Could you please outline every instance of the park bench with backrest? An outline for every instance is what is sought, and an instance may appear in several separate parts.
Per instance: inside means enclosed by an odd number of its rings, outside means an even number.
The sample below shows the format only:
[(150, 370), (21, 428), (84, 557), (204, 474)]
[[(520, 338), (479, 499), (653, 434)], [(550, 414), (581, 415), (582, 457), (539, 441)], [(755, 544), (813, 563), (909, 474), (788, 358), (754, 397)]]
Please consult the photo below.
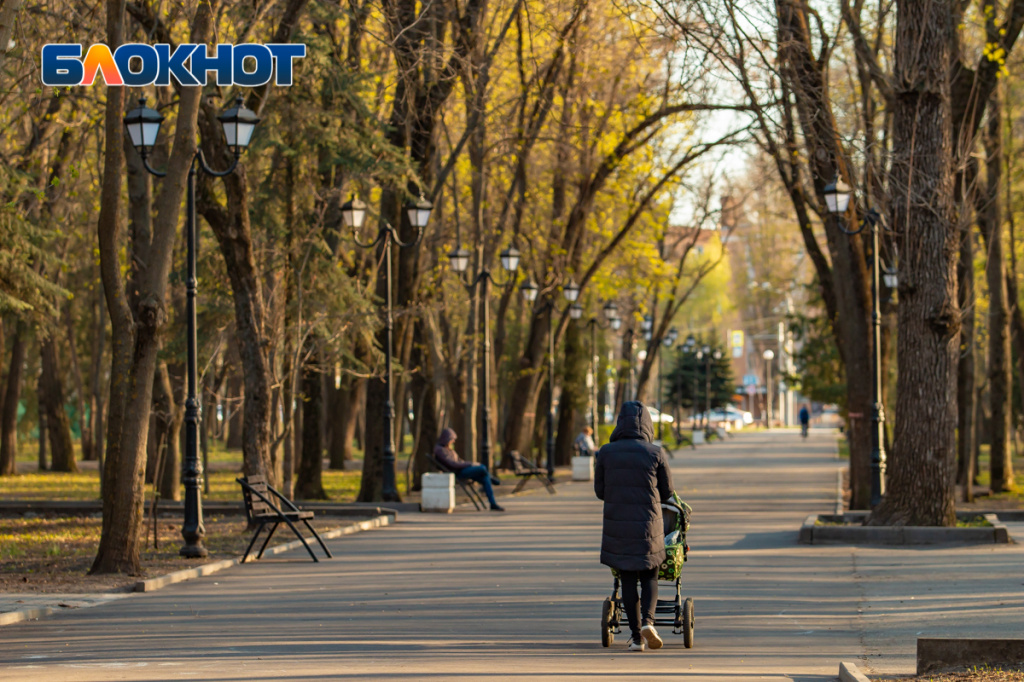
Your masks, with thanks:
[(303, 544), (314, 562), (319, 561), (311, 548), (294, 523), (302, 522), (316, 539), (328, 558), (333, 558), (321, 537), (309, 522), (314, 516), (314, 512), (301, 510), (266, 482), (265, 476), (260, 475), (253, 475), (246, 477), (241, 477), (236, 479), (242, 488), (246, 512), (250, 527), (256, 526), (255, 532), (240, 562), (245, 563), (257, 539), (265, 526), (271, 527), (257, 555), (257, 559), (261, 558), (270, 540), (280, 523), (286, 523)]
[(555, 494), (555, 489), (552, 483), (547, 476), (547, 472), (539, 468), (532, 462), (525, 458), (516, 450), (509, 451), (509, 457), (513, 466), (512, 473), (521, 479), (513, 490), (513, 494), (524, 488), (531, 478), (535, 478), (543, 483), (549, 493)]
[(482, 495), (475, 487), (475, 482), (471, 480), (461, 479), (457, 476), (455, 471), (441, 462), (430, 453), (426, 453), (426, 458), (436, 470), (442, 473), (447, 473), (452, 474), (455, 482), (466, 496), (467, 496), (479, 512), (486, 509)]

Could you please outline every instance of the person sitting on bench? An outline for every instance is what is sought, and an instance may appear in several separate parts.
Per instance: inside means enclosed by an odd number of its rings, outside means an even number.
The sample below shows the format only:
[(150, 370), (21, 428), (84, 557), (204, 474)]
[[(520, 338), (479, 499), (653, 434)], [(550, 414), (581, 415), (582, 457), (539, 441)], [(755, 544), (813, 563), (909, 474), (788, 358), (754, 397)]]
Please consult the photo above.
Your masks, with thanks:
[(502, 512), (506, 510), (497, 503), (493, 492), (492, 481), (500, 485), (500, 481), (493, 477), (485, 466), (464, 461), (455, 452), (452, 446), (457, 437), (456, 432), (451, 428), (444, 428), (433, 451), (434, 458), (444, 467), (451, 471), (457, 478), (473, 480), (481, 484), (489, 501), (491, 510)]

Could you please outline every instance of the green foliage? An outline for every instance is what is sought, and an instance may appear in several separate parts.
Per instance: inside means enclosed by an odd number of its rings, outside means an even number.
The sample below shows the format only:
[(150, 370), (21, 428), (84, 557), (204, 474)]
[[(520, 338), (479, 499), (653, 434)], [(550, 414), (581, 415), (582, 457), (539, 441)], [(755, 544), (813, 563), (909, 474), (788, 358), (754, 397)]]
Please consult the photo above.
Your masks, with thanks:
[(23, 214), (21, 198), (30, 190), (26, 178), (0, 163), (0, 197), (4, 197), (4, 203), (0, 203), (0, 314), (15, 313), (20, 314), (35, 313), (41, 316), (52, 316), (55, 312), (55, 303), (59, 295), (65, 297), (68, 293), (40, 274), (41, 265), (57, 263), (51, 251), (46, 247), (54, 232), (27, 220)]
[[(838, 405), (843, 413), (846, 409), (846, 388), (845, 371), (828, 319), (812, 307), (808, 312), (793, 312), (788, 317), (788, 326), (793, 335), (796, 349), (793, 356), (796, 375), (784, 377), (788, 383), (813, 401)], [(817, 287), (813, 286), (810, 290), (817, 293)]]
[[(707, 405), (708, 395), (708, 376), (710, 376), (710, 403), (713, 410), (730, 404), (736, 388), (727, 348), (719, 342), (717, 334), (712, 333), (708, 337), (697, 339), (693, 348), (678, 347), (671, 372), (667, 378), (669, 402), (691, 410), (695, 404), (698, 411), (703, 411)], [(710, 353), (705, 355), (702, 348), (709, 347)], [(716, 350), (720, 357), (714, 358)]]

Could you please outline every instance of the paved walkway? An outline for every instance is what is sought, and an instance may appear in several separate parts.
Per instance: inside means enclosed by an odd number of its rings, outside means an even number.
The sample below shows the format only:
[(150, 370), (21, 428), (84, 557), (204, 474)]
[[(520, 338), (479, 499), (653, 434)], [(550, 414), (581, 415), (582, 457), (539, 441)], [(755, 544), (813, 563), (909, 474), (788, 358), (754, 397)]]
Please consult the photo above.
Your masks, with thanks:
[(693, 550), (684, 572), (684, 592), (696, 601), (696, 648), (685, 650), (680, 637), (663, 631), (667, 646), (658, 652), (626, 653), (624, 633), (610, 650), (600, 647), (600, 605), (612, 586), (610, 574), (596, 562), (601, 508), (589, 484), (562, 485), (557, 496), (540, 493), (509, 500), (507, 514), (459, 512), (450, 516), (405, 514), (396, 526), (332, 542), (336, 560), (315, 564), (294, 553), (104, 605), (0, 629), (0, 678), (7, 680), (302, 680), (649, 679), (664, 673), (692, 680), (834, 680), (840, 660), (853, 660), (869, 671), (912, 672), (916, 635), (1020, 635), (1020, 600), (1024, 554), (1019, 546), (919, 549), (797, 546), (797, 530), (806, 514), (831, 511), (835, 493), (834, 432), (814, 431), (806, 442), (794, 432), (743, 433), (724, 443), (679, 452), (673, 464), (676, 487), (695, 510), (689, 541)]

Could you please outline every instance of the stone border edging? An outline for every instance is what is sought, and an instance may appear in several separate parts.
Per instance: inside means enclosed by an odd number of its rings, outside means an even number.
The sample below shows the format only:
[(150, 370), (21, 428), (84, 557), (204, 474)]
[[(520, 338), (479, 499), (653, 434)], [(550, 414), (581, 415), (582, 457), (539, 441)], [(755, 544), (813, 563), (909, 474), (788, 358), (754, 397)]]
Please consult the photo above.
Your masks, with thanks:
[[(988, 527), (947, 528), (942, 527), (902, 526), (816, 525), (818, 521), (854, 523), (866, 517), (866, 512), (848, 512), (842, 515), (811, 515), (806, 518), (799, 532), (798, 544), (855, 544), (888, 545), (971, 544), (1004, 544), (1012, 542), (1007, 527), (1000, 522), (995, 513), (982, 514), (992, 525)], [(963, 512), (957, 516), (974, 517), (979, 513)]]
[[(194, 578), (212, 574), (239, 564), (242, 557), (237, 557), (174, 572), (153, 578), (136, 582), (132, 592), (151, 592), (173, 584), (186, 581)], [(350, 524), (345, 527), (322, 533), (321, 537), (326, 540), (386, 526), (391, 525), (393, 516), (389, 514), (384, 514), (370, 519)], [(302, 547), (303, 543), (299, 539), (291, 542), (267, 548), (263, 554), (274, 555)]]
[[(215, 573), (239, 564), (241, 557), (218, 561), (136, 582), (134, 586), (129, 588), (128, 592), (152, 592), (172, 584)], [(323, 539), (327, 540), (391, 525), (397, 520), (397, 514), (392, 512), (383, 514), (320, 534)], [(37, 619), (67, 610), (59, 607), (36, 607), (15, 611), (0, 613), (0, 627), (26, 621)], [(301, 541), (297, 540), (268, 548), (264, 553), (272, 555), (292, 550), (302, 546)], [(97, 603), (105, 603), (109, 600), (104, 600)]]
[(870, 680), (861, 672), (856, 664), (851, 662), (840, 662), (838, 675), (840, 682), (870, 682)]

